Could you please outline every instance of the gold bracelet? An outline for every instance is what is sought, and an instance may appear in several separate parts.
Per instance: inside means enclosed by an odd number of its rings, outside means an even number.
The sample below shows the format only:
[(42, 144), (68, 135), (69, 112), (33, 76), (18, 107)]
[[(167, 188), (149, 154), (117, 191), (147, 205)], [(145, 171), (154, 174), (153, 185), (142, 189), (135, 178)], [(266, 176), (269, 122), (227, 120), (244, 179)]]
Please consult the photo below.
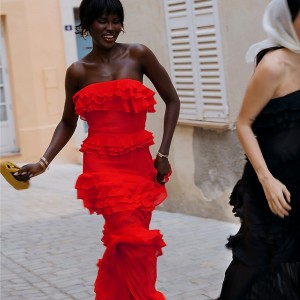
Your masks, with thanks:
[(42, 167), (44, 171), (45, 171), (47, 167), (46, 167), (45, 163), (41, 160), (38, 161), (38, 162)]
[(45, 157), (43, 156), (39, 159), (42, 161), (43, 161), (46, 166), (47, 168), (49, 164), (49, 163)]
[(161, 154), (163, 153), (158, 152), (156, 156), (163, 158), (164, 158), (168, 159), (169, 157), (169, 155)]

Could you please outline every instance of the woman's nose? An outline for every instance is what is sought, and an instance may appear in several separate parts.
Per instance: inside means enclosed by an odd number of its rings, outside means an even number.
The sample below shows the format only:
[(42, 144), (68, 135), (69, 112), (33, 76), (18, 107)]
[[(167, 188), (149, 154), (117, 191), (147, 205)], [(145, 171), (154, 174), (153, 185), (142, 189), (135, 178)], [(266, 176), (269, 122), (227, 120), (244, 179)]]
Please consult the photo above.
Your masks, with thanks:
[(108, 22), (106, 28), (108, 30), (113, 30), (113, 23), (112, 22)]

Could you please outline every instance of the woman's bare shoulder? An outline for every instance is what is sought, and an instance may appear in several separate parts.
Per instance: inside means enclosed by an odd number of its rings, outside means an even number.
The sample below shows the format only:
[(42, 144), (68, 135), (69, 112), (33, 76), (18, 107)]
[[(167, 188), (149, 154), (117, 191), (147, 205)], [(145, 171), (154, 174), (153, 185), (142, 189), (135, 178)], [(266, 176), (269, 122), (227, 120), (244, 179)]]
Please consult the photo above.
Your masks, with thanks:
[(262, 59), (258, 65), (255, 73), (259, 74), (261, 78), (262, 77), (266, 76), (270, 79), (275, 80), (279, 80), (284, 76), (285, 72), (285, 68), (286, 62), (284, 49), (279, 49), (277, 50), (268, 52)]
[(83, 75), (84, 71), (84, 64), (82, 60), (80, 60), (71, 64), (67, 69), (67, 75), (73, 78), (77, 78)]
[(284, 67), (285, 53), (285, 49), (279, 49), (277, 50), (268, 52), (263, 58), (259, 64), (260, 66), (260, 64), (265, 68), (271, 69), (272, 70), (276, 72), (280, 71)]
[(266, 54), (258, 65), (256, 72), (259, 78), (264, 82), (268, 82), (272, 85), (277, 83), (277, 86), (274, 97), (276, 97), (286, 93), (286, 92), (294, 89), (299, 86), (295, 81), (296, 78), (300, 78), (300, 70), (299, 72), (300, 65), (300, 61), (299, 56), (287, 49), (283, 48), (275, 51), (272, 51)]
[(137, 43), (133, 43), (131, 44), (127, 44), (127, 48), (129, 52), (131, 57), (134, 57), (139, 58), (150, 53), (152, 53), (150, 49), (146, 46), (142, 44)]
[(66, 70), (65, 85), (70, 94), (73, 94), (81, 88), (83, 79), (85, 78), (85, 71), (84, 64), (81, 60), (71, 64)]
[(66, 72), (66, 83), (68, 83), (68, 85), (73, 86), (74, 90), (79, 90), (81, 87), (85, 77), (86, 77), (86, 70), (84, 62), (83, 63), (82, 59), (71, 64), (68, 68)]

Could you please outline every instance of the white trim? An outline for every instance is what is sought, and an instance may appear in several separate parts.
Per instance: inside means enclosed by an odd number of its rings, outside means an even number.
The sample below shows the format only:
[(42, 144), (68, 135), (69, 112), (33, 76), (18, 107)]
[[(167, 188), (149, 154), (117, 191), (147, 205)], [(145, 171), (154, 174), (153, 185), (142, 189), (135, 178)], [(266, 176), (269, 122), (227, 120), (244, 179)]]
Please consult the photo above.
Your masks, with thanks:
[(1, 121), (0, 125), (1, 131), (1, 141), (0, 154), (5, 155), (9, 153), (15, 153), (20, 152), (16, 144), (16, 138), (14, 121), (14, 117), (12, 107), (10, 88), (9, 78), (8, 73), (6, 50), (5, 38), (3, 30), (3, 26), (2, 19), (0, 19), (0, 38), (1, 44), (0, 51), (1, 59), (0, 70), (3, 82), (1, 86), (3, 89), (3, 93), (4, 99), (1, 100), (1, 105), (5, 105), (6, 111), (6, 115), (7, 119), (5, 121)]
[[(79, 7), (81, 1), (79, 0), (60, 0), (60, 4), (62, 24), (62, 28), (64, 40), (65, 48), (65, 53), (66, 63), (67, 67), (71, 65), (74, 62), (78, 60), (77, 53), (75, 33), (74, 7), (75, 8)], [(66, 30), (66, 26), (72, 26), (72, 30)]]
[(221, 97), (223, 107), (223, 111), (221, 116), (220, 117), (226, 121), (228, 122), (229, 109), (227, 101), (226, 85), (225, 76), (224, 61), (222, 47), (222, 39), (220, 27), (220, 22), (219, 11), (218, 2), (215, 0), (213, 0), (214, 9), (213, 10), (215, 26), (216, 33), (218, 44), (217, 50), (218, 52), (219, 64), (219, 68), (220, 84), (222, 92), (222, 99)]
[[(65, 51), (66, 67), (69, 67), (73, 63), (78, 60), (77, 46), (76, 41), (75, 30), (75, 26), (74, 9), (79, 7), (81, 0), (60, 0), (60, 5), (62, 24), (62, 28), (64, 40)], [(75, 138), (76, 148), (80, 148), (82, 141), (86, 136), (84, 122), (79, 119), (75, 133)], [(66, 26), (71, 26), (71, 30), (66, 30)]]

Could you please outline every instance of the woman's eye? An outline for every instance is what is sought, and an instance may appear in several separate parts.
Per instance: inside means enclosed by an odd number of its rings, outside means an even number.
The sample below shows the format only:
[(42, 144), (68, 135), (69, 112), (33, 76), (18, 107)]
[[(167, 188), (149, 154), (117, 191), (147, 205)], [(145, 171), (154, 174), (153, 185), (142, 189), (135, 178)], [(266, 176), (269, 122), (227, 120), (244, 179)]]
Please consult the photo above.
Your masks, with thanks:
[(104, 19), (98, 19), (98, 22), (101, 24), (105, 24), (106, 22), (106, 20)]
[(116, 19), (114, 20), (113, 21), (114, 24), (119, 24), (120, 23), (120, 19)]

